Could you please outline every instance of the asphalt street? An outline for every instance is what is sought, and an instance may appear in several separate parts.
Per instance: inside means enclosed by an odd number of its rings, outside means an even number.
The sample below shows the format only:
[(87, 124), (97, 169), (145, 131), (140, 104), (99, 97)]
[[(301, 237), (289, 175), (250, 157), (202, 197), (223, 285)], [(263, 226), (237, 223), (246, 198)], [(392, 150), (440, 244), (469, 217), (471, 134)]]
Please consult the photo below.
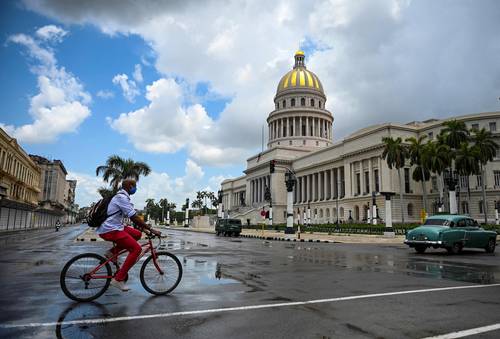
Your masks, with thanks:
[(177, 255), (183, 264), (184, 274), (180, 285), (168, 296), (152, 296), (143, 289), (139, 281), (140, 262), (130, 271), (131, 292), (122, 292), (111, 287), (102, 297), (91, 303), (76, 303), (65, 297), (59, 285), (59, 275), (63, 266), (71, 257), (84, 252), (104, 253), (111, 245), (104, 242), (74, 242), (75, 238), (85, 230), (85, 226), (74, 226), (57, 232), (46, 230), (0, 235), (0, 306), (0, 338), (322, 338), (423, 338), (493, 325), (498, 325), (472, 337), (477, 338), (500, 338), (500, 254), (487, 254), (483, 251), (467, 251), (452, 257), (442, 250), (432, 250), (421, 255), (403, 245), (380, 244), (296, 243), (243, 238), (216, 237), (212, 234), (167, 230), (166, 249)]

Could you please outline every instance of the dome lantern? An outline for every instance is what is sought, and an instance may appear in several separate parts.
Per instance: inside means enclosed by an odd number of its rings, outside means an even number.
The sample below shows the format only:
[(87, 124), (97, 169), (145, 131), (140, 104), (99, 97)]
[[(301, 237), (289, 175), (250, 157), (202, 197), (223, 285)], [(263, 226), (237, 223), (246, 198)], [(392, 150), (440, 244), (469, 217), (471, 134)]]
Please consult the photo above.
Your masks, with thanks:
[(295, 53), (295, 62), (294, 69), (298, 67), (301, 67), (306, 68), (305, 65), (304, 58), (305, 60), (305, 55), (303, 51), (299, 50)]

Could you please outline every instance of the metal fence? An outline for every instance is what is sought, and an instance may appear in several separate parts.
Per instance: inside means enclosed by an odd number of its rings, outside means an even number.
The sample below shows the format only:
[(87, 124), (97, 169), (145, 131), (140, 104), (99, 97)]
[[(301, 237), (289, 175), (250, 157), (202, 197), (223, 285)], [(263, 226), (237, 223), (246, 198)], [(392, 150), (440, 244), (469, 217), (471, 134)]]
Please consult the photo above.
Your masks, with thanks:
[(46, 228), (55, 227), (57, 220), (62, 221), (62, 217), (44, 212), (24, 210), (6, 207), (0, 207), (0, 232), (5, 231), (25, 229), (29, 229)]

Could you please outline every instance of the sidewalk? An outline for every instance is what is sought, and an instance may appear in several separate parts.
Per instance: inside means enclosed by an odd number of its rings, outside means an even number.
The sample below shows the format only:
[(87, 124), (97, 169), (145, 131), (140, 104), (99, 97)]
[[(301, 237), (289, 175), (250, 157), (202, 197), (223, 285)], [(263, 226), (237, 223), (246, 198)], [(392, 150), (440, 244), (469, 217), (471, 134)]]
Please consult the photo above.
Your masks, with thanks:
[[(392, 238), (387, 238), (381, 235), (369, 235), (347, 234), (335, 234), (330, 235), (326, 233), (314, 232), (316, 233), (301, 233), (299, 240), (297, 234), (288, 235), (281, 232), (270, 230), (265, 230), (243, 229), (241, 235), (243, 237), (282, 241), (293, 241), (316, 242), (362, 244), (403, 244), (404, 236), (399, 235)], [(215, 234), (214, 228), (194, 228), (174, 227), (170, 227), (170, 229), (175, 230), (193, 232), (208, 233)]]

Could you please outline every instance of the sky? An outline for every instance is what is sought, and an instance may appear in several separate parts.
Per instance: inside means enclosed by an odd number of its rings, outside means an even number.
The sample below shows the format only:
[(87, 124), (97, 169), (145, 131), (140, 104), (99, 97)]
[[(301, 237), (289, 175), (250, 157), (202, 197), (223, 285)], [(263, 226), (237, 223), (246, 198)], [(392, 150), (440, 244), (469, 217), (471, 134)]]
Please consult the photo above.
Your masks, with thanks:
[(500, 2), (483, 0), (420, 1), (400, 0), (234, 1), (228, 0), (200, 1), (113, 0), (101, 1), (26, 0), (0, 2), (0, 126), (19, 142), (27, 152), (63, 161), (71, 179), (77, 179), (76, 203), (85, 206), (98, 199), (97, 188), (105, 185), (94, 171), (113, 154), (148, 163), (153, 170), (149, 176), (140, 179), (133, 201), (140, 209), (147, 198), (166, 198), (180, 205), (188, 197), (193, 199), (198, 190), (218, 191), (221, 180), (242, 175), (248, 157), (260, 152), (262, 127), (274, 106), (273, 100), (279, 80), (293, 65), (293, 55), (298, 48), (305, 51), (307, 68), (317, 74), (322, 82), (327, 97), (326, 108), (332, 112), (334, 141), (338, 141), (359, 129), (375, 124), (387, 122), (405, 123), (410, 121), (500, 110)]

